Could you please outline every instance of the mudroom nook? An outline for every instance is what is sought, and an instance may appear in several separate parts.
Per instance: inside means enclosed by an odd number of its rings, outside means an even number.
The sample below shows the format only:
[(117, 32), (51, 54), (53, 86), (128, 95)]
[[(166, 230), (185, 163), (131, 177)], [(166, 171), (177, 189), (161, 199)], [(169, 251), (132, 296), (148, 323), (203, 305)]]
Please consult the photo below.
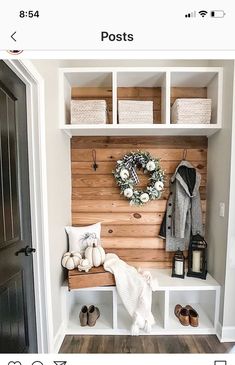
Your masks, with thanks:
[[(221, 285), (212, 275), (217, 272), (212, 259), (216, 249), (213, 242), (213, 234), (210, 227), (214, 218), (210, 215), (213, 204), (213, 181), (218, 171), (213, 170), (213, 151), (217, 148), (210, 139), (223, 128), (223, 67), (162, 67), (64, 68), (59, 69), (59, 90), (60, 130), (69, 136), (71, 203), (71, 227), (85, 227), (101, 223), (101, 244), (106, 253), (115, 254), (129, 265), (149, 271), (153, 279), (152, 310), (155, 322), (151, 330), (152, 335), (197, 334), (215, 334), (220, 337), (220, 323), (219, 318)], [(185, 276), (184, 280), (172, 277), (172, 261), (175, 252), (166, 252), (165, 241), (159, 234), (170, 192), (171, 178), (182, 160), (187, 160), (199, 173), (201, 177), (199, 189), (203, 228), (208, 245), (208, 272), (206, 280)], [(129, 334), (132, 321), (119, 296), (113, 275), (99, 268), (86, 272), (75, 269), (64, 273), (69, 279), (64, 281), (61, 291), (62, 314), (63, 322), (60, 330), (61, 340), (64, 335), (93, 334)], [(121, 194), (113, 175), (117, 161), (133, 151), (145, 151), (158, 160), (164, 172), (164, 187), (160, 198), (138, 206), (129, 204), (126, 197)], [(192, 118), (191, 123), (173, 121), (172, 106), (178, 99), (187, 100), (211, 100), (211, 114), (204, 123)], [(143, 101), (151, 103), (152, 113), (152, 123), (147, 123), (147, 103), (139, 114), (143, 113), (143, 121), (139, 117), (137, 122), (122, 117), (120, 100), (137, 103)], [(181, 325), (174, 312), (177, 302), (183, 306), (190, 304), (199, 315), (199, 325), (186, 327)], [(94, 327), (80, 326), (78, 314), (85, 304), (92, 304), (99, 307), (101, 314)], [(148, 182), (148, 177), (140, 168), (138, 187), (143, 188)], [(88, 110), (88, 120), (78, 117), (76, 106)], [(106, 104), (105, 114), (102, 105), (97, 109), (99, 100)], [(186, 259), (189, 251), (185, 250), (183, 254)], [(129, 103), (126, 108), (132, 108), (134, 104)], [(97, 122), (93, 121), (96, 114)]]

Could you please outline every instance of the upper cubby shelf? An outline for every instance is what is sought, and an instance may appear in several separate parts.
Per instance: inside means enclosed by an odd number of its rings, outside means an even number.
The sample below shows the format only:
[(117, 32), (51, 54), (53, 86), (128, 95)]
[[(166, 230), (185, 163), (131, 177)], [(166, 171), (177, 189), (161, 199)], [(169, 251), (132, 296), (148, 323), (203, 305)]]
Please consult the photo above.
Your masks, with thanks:
[[(77, 135), (86, 136), (114, 136), (137, 135), (200, 135), (209, 136), (221, 129), (222, 109), (222, 89), (223, 69), (216, 67), (165, 67), (163, 68), (67, 68), (60, 69), (60, 80), (59, 84), (60, 94), (60, 128), (71, 137)], [(200, 124), (192, 117), (191, 124), (180, 121), (176, 125), (173, 121), (171, 109), (176, 99), (190, 99), (188, 98), (211, 99), (211, 119), (209, 124)], [(102, 123), (97, 121), (82, 120), (78, 123), (71, 119), (71, 100), (90, 101), (99, 100), (105, 101), (107, 109), (105, 119)], [(120, 100), (131, 101), (149, 101), (152, 109), (153, 123), (146, 123), (145, 118), (126, 122), (120, 118), (119, 105)]]

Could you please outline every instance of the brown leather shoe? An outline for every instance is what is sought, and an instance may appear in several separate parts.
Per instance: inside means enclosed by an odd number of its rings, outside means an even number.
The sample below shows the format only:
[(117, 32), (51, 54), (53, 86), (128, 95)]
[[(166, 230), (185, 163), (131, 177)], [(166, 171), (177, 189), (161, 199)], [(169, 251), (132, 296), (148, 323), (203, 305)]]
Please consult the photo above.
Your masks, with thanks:
[(88, 310), (87, 306), (83, 306), (81, 309), (80, 314), (79, 312), (80, 325), (82, 326), (86, 326), (88, 323)]
[(191, 326), (194, 327), (198, 327), (199, 323), (199, 316), (196, 310), (194, 309), (189, 305), (188, 304), (185, 308), (189, 311), (189, 321)]
[(95, 326), (97, 320), (100, 316), (100, 312), (98, 308), (93, 305), (91, 305), (88, 310), (88, 325), (91, 326)]
[(190, 322), (189, 321), (189, 313), (188, 309), (183, 307), (179, 304), (178, 303), (175, 307), (175, 308), (174, 312), (176, 316), (179, 320), (182, 325), (185, 326), (189, 326)]

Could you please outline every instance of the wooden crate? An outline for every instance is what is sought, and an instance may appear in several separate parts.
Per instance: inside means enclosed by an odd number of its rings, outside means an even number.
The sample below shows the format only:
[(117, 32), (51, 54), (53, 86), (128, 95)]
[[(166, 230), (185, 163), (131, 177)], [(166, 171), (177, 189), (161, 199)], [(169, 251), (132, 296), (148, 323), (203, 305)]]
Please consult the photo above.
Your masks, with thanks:
[(104, 270), (103, 266), (99, 266), (101, 267), (93, 268), (87, 273), (83, 271), (81, 272), (76, 269), (69, 271), (68, 272), (68, 284), (69, 290), (76, 289), (92, 287), (103, 286), (110, 286), (115, 285), (115, 282), (114, 275)]

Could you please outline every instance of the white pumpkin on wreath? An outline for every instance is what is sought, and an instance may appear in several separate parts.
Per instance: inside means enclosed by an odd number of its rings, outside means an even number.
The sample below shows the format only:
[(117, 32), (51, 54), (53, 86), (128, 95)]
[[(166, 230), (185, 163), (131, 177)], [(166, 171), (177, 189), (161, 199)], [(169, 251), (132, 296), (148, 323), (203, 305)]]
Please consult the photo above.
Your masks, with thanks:
[(63, 267), (67, 269), (68, 270), (72, 270), (78, 267), (82, 258), (81, 254), (78, 252), (73, 251), (71, 252), (67, 252), (63, 255), (61, 263)]
[(88, 245), (87, 249), (85, 251), (85, 258), (88, 259), (89, 262), (91, 266), (97, 267), (103, 264), (105, 260), (105, 252), (103, 248), (100, 244), (99, 242), (95, 241), (93, 243)]

